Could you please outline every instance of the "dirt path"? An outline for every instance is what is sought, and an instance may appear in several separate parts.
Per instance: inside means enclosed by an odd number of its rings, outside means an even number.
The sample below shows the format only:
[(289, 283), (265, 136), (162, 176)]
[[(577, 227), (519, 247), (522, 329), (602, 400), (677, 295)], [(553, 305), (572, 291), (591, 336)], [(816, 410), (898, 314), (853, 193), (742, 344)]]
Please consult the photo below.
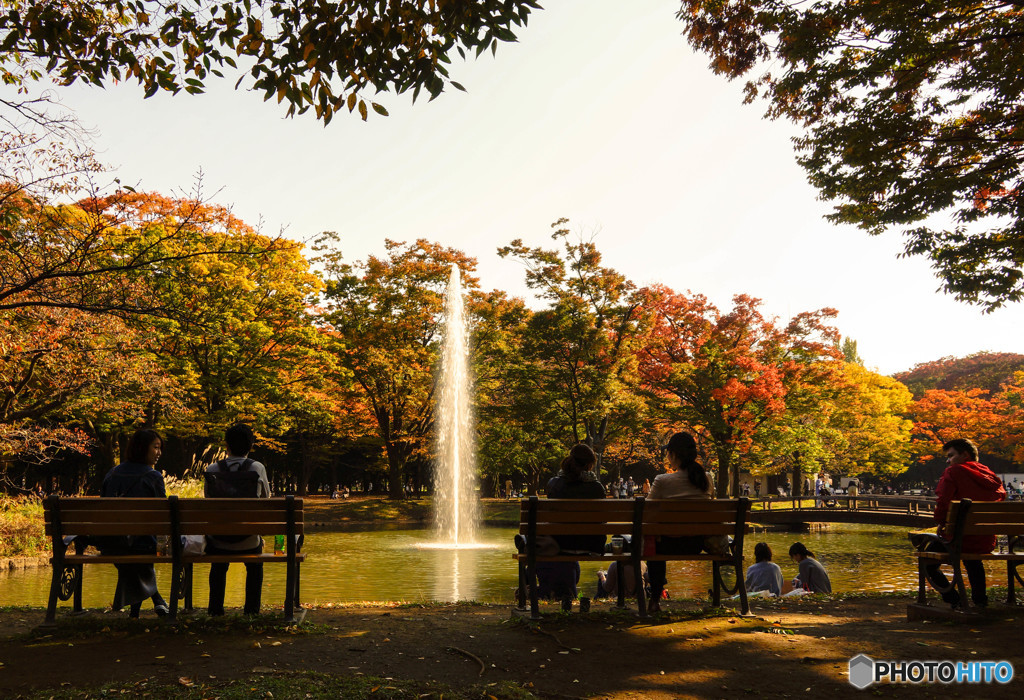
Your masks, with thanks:
[(868, 691), (888, 697), (1020, 698), (1024, 683), (1019, 677), (1007, 685), (885, 685), (858, 692), (847, 680), (848, 659), (862, 652), (878, 660), (1010, 661), (1024, 674), (1024, 647), (1021, 643), (1021, 611), (1005, 611), (965, 625), (906, 621), (906, 598), (867, 598), (842, 601), (798, 600), (754, 606), (755, 618), (702, 614), (675, 601), (672, 613), (648, 622), (600, 603), (590, 615), (553, 614), (539, 625), (518, 621), (506, 606), (440, 605), (421, 607), (344, 607), (309, 610), (304, 628), (296, 633), (275, 625), (251, 628), (238, 619), (210, 621), (201, 613), (173, 629), (150, 618), (133, 625), (113, 614), (95, 611), (78, 618), (64, 618), (55, 633), (31, 632), (42, 619), (42, 610), (2, 610), (0, 618), (0, 697), (18, 696), (42, 689), (91, 688), (110, 681), (153, 679), (173, 685), (181, 679), (202, 682), (311, 670), (338, 676), (359, 675), (442, 683), (458, 689), (510, 680), (539, 697), (675, 698), (740, 697), (863, 697)]

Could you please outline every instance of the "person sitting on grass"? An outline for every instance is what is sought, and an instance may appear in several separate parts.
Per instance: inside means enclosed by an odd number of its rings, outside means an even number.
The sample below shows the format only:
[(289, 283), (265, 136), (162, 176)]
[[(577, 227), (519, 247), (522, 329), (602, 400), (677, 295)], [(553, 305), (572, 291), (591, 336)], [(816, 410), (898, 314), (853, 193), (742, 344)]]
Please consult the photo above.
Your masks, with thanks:
[(807, 549), (803, 543), (797, 541), (789, 548), (789, 554), (792, 560), (798, 564), (799, 572), (793, 583), (794, 590), (798, 588), (813, 593), (831, 593), (832, 589), (828, 575), (821, 563), (816, 559), (814, 553)]
[(781, 568), (772, 561), (772, 550), (766, 542), (760, 542), (755, 545), (754, 554), (756, 563), (747, 568), (745, 586), (748, 593), (753, 593), (766, 590), (775, 596), (782, 596), (783, 578)]

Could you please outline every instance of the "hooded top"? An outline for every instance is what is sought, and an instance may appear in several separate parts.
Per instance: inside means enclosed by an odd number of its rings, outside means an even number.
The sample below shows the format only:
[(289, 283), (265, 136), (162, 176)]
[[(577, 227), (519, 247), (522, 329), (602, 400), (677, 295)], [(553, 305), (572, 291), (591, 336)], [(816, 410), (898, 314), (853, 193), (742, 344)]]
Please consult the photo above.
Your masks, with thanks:
[[(999, 477), (983, 464), (973, 461), (951, 465), (946, 468), (941, 477), (936, 488), (936, 506), (934, 517), (941, 524), (945, 524), (950, 502), (967, 498), (973, 501), (1001, 501), (1005, 499), (1006, 492)], [(962, 551), (974, 553), (988, 553), (996, 547), (996, 536), (965, 536)], [(948, 532), (943, 534), (947, 539), (953, 534)]]

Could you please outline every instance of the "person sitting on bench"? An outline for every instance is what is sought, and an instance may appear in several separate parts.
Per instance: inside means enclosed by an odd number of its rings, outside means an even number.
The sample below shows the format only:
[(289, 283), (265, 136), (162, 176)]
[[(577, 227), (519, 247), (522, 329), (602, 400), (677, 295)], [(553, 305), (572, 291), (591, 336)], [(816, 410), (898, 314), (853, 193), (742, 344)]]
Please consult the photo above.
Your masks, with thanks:
[[(251, 428), (245, 424), (239, 423), (228, 428), (225, 434), (228, 457), (206, 467), (205, 497), (269, 498), (271, 494), (265, 466), (261, 463), (247, 457), (255, 442), (255, 437)], [(263, 541), (260, 535), (207, 536), (206, 554), (262, 554)], [(260, 613), (263, 576), (263, 564), (259, 562), (245, 563), (246, 573), (244, 613), (248, 615), (256, 615)], [(209, 576), (210, 593), (207, 613), (212, 616), (224, 615), (224, 601), (228, 563), (212, 563)]]
[[(697, 445), (692, 435), (683, 432), (673, 434), (665, 448), (671, 472), (657, 476), (652, 485), (649, 499), (712, 499), (712, 487), (711, 482), (703, 466), (697, 462)], [(659, 536), (655, 542), (655, 552), (661, 554), (698, 554), (703, 550), (705, 538), (701, 536), (689, 536), (679, 537)], [(649, 561), (648, 567), (651, 589), (651, 595), (648, 610), (653, 613), (660, 612), (660, 603), (666, 582), (666, 561)]]
[[(152, 498), (167, 498), (162, 474), (153, 468), (162, 454), (162, 439), (155, 430), (142, 429), (135, 432), (130, 439), (125, 460), (106, 473), (101, 489), (101, 497)], [(157, 616), (163, 617), (169, 613), (169, 608), (158, 590), (153, 564), (117, 564), (118, 576), (112, 607), (117, 610), (129, 605), (130, 617), (139, 618), (142, 601), (152, 599)], [(157, 539), (151, 535), (141, 536), (113, 536), (97, 538), (96, 545), (104, 555), (132, 554), (155, 554), (157, 549)]]
[[(603, 499), (606, 495), (604, 487), (592, 470), (597, 461), (596, 453), (587, 445), (582, 443), (574, 446), (563, 460), (558, 474), (549, 481), (546, 489), (547, 497), (555, 499)], [(562, 601), (563, 608), (571, 608), (571, 601), (577, 597), (577, 587), (581, 570), (578, 562), (542, 562), (537, 565), (538, 591), (542, 597), (553, 597)], [(558, 544), (560, 551), (602, 553), (606, 538), (602, 535), (555, 535), (554, 539)]]

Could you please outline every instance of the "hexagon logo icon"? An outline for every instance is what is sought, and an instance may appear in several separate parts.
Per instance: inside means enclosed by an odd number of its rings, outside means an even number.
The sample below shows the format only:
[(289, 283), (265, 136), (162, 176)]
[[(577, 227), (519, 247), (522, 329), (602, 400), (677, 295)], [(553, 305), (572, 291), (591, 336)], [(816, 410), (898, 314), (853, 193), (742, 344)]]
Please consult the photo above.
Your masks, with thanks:
[(849, 660), (849, 682), (858, 689), (864, 689), (873, 683), (874, 678), (874, 660), (864, 654), (859, 654)]

